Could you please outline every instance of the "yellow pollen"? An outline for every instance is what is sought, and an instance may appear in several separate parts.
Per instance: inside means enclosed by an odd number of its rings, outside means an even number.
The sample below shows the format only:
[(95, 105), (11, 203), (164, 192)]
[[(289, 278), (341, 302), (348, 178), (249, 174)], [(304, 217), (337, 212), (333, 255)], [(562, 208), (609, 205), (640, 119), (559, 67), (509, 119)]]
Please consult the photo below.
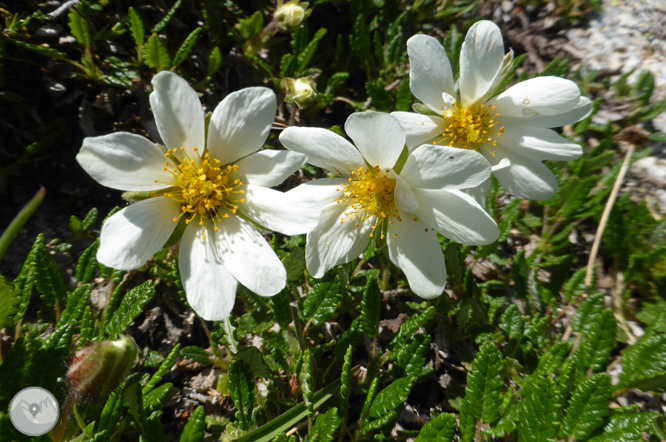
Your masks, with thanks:
[[(181, 214), (172, 220), (177, 223), (183, 215), (187, 224), (198, 218), (198, 225), (205, 226), (209, 220), (213, 222), (215, 232), (219, 231), (217, 224), (224, 218), (229, 218), (228, 212), (235, 213), (239, 208), (238, 204), (246, 201), (239, 196), (245, 192), (237, 189), (244, 184), (235, 177), (239, 169), (237, 165), (222, 167), (220, 161), (211, 157), (206, 150), (200, 159), (197, 155), (193, 160), (181, 146), (182, 155), (177, 149), (172, 149), (165, 154), (167, 158), (173, 158), (175, 166), (168, 162), (168, 170), (176, 179), (176, 189), (172, 192), (162, 194), (179, 203), (181, 207)], [(192, 148), (196, 153), (199, 148)]]
[[(394, 200), (396, 180), (387, 176), (387, 174), (378, 167), (367, 169), (361, 168), (353, 172), (348, 184), (341, 185), (342, 196), (336, 200), (338, 204), (343, 203), (349, 205), (351, 210), (345, 214), (345, 218), (341, 220), (341, 224), (352, 218), (360, 218), (361, 222), (353, 221), (357, 227), (364, 221), (375, 215), (376, 219), (369, 237), (374, 237), (374, 232), (379, 225), (382, 232), (383, 223), (388, 222), (392, 224), (392, 218), (402, 221)], [(382, 240), (385, 235), (381, 234)]]
[(462, 148), (479, 152), (482, 147), (495, 156), (495, 152), (490, 149), (489, 146), (497, 146), (497, 139), (500, 138), (504, 131), (504, 126), (500, 127), (498, 119), (499, 115), (495, 106), (484, 104), (479, 105), (478, 101), (473, 104), (465, 108), (457, 104), (452, 112), (447, 111), (442, 115), (449, 124), (438, 143), (445, 143), (452, 147)]

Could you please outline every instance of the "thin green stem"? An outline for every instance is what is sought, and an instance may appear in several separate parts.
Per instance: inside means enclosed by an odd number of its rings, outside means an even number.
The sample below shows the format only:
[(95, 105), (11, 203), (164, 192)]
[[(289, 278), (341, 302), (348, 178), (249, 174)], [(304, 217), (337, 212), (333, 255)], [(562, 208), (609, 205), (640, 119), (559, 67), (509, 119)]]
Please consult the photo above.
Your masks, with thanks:
[(46, 189), (43, 186), (35, 195), (21, 210), (11, 222), (0, 237), (0, 260), (3, 257), (9, 246), (20, 230), (35, 212), (42, 202), (46, 193)]

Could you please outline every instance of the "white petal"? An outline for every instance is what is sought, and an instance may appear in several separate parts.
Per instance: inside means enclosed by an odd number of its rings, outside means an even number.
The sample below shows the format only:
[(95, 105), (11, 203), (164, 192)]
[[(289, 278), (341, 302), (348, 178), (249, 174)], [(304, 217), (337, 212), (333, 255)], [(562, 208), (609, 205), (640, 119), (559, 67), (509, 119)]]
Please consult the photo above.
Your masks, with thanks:
[[(473, 188), (463, 189), (462, 191), (473, 198), (482, 208), (486, 209), (487, 196), (491, 186), (491, 181), (490, 177), (478, 186)], [(505, 164), (507, 166), (511, 163), (507, 160)]]
[(417, 216), (444, 236), (458, 243), (469, 245), (484, 245), (494, 242), (499, 236), (499, 230), (497, 224), (471, 196), (458, 190), (449, 190), (413, 189), (420, 207)]
[(497, 107), (500, 125), (506, 125), (508, 120), (502, 118), (507, 117), (525, 117), (523, 125), (532, 125), (531, 121), (537, 116), (551, 116), (567, 112), (574, 108), (580, 102), (580, 91), (577, 85), (572, 81), (557, 77), (538, 77), (516, 84), (487, 103)]
[(310, 231), (317, 225), (321, 209), (317, 205), (315, 199), (304, 194), (297, 196), (289, 192), (285, 193), (259, 186), (249, 185), (245, 187), (245, 203), (240, 204), (240, 210), (243, 214), (259, 224), (269, 229), (288, 235), (304, 234)]
[(244, 183), (267, 187), (272, 187), (280, 184), (306, 163), (306, 156), (295, 152), (266, 149), (247, 156), (236, 163), (239, 168), (236, 176)]
[(407, 48), (410, 65), (410, 88), (415, 97), (422, 101), (428, 107), (440, 115), (446, 107), (441, 98), (443, 92), (453, 95), (455, 94), (452, 69), (445, 50), (441, 44), (434, 38), (423, 34), (412, 36), (407, 42)]
[(501, 158), (508, 158), (512, 164), (508, 167), (500, 170), (493, 171), (493, 175), (497, 178), (504, 188), (520, 197), (538, 200), (546, 200), (552, 198), (557, 191), (558, 183), (552, 172), (541, 162), (530, 159), (500, 145), (494, 147), (496, 158), (488, 154), (484, 156), (493, 164), (497, 164)]
[(537, 161), (548, 160), (564, 161), (577, 159), (582, 155), (583, 151), (581, 146), (568, 140), (550, 129), (538, 127), (522, 126), (515, 126), (513, 127), (506, 127), (503, 136), (498, 140), (501, 145), (529, 158)]
[(422, 220), (414, 221), (410, 218), (405, 219), (401, 222), (395, 221), (389, 228), (389, 234), (387, 240), (387, 244), (391, 261), (405, 273), (411, 290), (421, 298), (430, 299), (440, 296), (443, 292), (446, 284), (446, 269), (444, 256), (435, 231), (430, 228)]
[(396, 179), (395, 196), (395, 201), (396, 207), (402, 216), (407, 216), (415, 213), (419, 208), (418, 204), (411, 188), (401, 177), (393, 173), (389, 177)]
[(369, 112), (355, 113), (349, 116), (345, 124), (345, 130), (347, 134), (354, 142), (364, 158), (372, 166), (378, 166), (383, 169), (393, 167), (405, 147), (406, 135), (396, 118), (388, 114), (368, 111)]
[(155, 90), (150, 94), (150, 101), (158, 129), (163, 141), (168, 149), (178, 149), (182, 146), (192, 159), (199, 156), (192, 148), (198, 147), (200, 152), (205, 147), (204, 118), (203, 108), (196, 93), (186, 80), (173, 73), (166, 71), (162, 71), (153, 77), (152, 83)]
[(476, 23), (470, 28), (462, 45), (460, 56), (460, 72), (459, 85), (461, 99), (463, 106), (468, 106), (477, 100), (482, 101), (489, 94), (497, 76), (500, 75), (504, 57), (504, 47), (501, 32), (497, 25), (490, 21), (483, 20)]
[(392, 112), (391, 115), (395, 117), (399, 122), (406, 134), (406, 143), (411, 153), (416, 147), (428, 142), (441, 135), (447, 127), (446, 121), (440, 117), (408, 112)]
[(163, 247), (173, 232), (178, 223), (172, 220), (181, 213), (179, 204), (168, 198), (160, 196), (137, 202), (121, 210), (108, 219), (103, 225), (100, 237), (100, 245), (97, 255), (97, 260), (107, 267), (122, 270), (129, 270), (138, 268), (145, 264), (153, 255)]
[(280, 141), (287, 149), (304, 154), (308, 157), (308, 162), (311, 164), (342, 176), (349, 177), (351, 171), (355, 171), (361, 167), (366, 168), (364, 160), (356, 147), (342, 137), (329, 130), (318, 128), (288, 127), (279, 136)]
[(221, 260), (224, 266), (235, 279), (257, 295), (264, 296), (273, 296), (286, 286), (286, 271), (283, 265), (264, 237), (252, 226), (246, 221), (237, 216), (232, 216), (218, 224), (221, 230), (214, 235), (210, 235), (209, 238), (215, 238), (216, 245), (219, 249)]
[(527, 117), (506, 117), (501, 119), (501, 124), (509, 126), (514, 125), (527, 125), (548, 128), (560, 127), (578, 122), (589, 116), (593, 108), (593, 103), (589, 98), (581, 96), (578, 103), (573, 109), (554, 115), (531, 115)]
[[(186, 229), (180, 242), (179, 263), (179, 268), (188, 302), (197, 314), (206, 320), (217, 321), (225, 319), (231, 314), (236, 298), (237, 281), (228, 271), (222, 263), (220, 252), (216, 246), (214, 233), (211, 225), (206, 229), (196, 223), (192, 223)], [(205, 231), (207, 239), (203, 239)]]
[(263, 87), (249, 87), (229, 94), (219, 104), (214, 111), (209, 124), (207, 146), (212, 157), (218, 159), (223, 165), (232, 163), (260, 149), (268, 137), (271, 127), (276, 115), (277, 107), (275, 93), (270, 89)]
[(288, 191), (287, 193), (292, 195), (294, 198), (310, 200), (312, 198), (319, 207), (323, 207), (329, 204), (336, 202), (338, 198), (342, 197), (341, 193), (344, 185), (348, 185), (348, 180), (340, 178), (324, 178), (310, 181)]
[(92, 138), (85, 138), (81, 149), (76, 158), (82, 168), (98, 182), (107, 187), (120, 190), (148, 191), (162, 189), (175, 184), (175, 178), (168, 172), (163, 170), (167, 159), (161, 149), (144, 137), (126, 132), (120, 132)]
[(319, 223), (314, 230), (307, 235), (306, 260), (308, 270), (314, 278), (322, 278), (327, 271), (336, 266), (350, 261), (357, 257), (366, 249), (370, 239), (374, 217), (359, 223), (354, 217), (350, 218), (346, 214), (350, 209), (349, 205), (333, 203), (323, 207)]
[(482, 155), (474, 151), (445, 146), (421, 145), (408, 158), (401, 172), (400, 176), (413, 188), (426, 188), (433, 189), (442, 188), (457, 189), (474, 187), (480, 184), (490, 176), (490, 165)]

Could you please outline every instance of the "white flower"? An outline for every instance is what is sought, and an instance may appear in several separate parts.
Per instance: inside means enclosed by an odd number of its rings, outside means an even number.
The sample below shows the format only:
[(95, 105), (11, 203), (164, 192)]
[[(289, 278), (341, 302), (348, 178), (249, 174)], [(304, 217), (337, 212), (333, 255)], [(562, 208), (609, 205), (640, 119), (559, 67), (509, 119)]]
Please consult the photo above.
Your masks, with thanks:
[(103, 226), (97, 259), (104, 265), (118, 269), (134, 269), (141, 266), (168, 242), (179, 223), (184, 229), (180, 242), (179, 267), (188, 302), (199, 315), (208, 320), (220, 320), (228, 317), (234, 305), (237, 281), (260, 296), (272, 296), (286, 285), (286, 273), (283, 265), (261, 234), (248, 220), (285, 234), (306, 233), (316, 225), (319, 213), (315, 203), (267, 188), (279, 184), (305, 163), (305, 156), (293, 152), (269, 150), (256, 151), (262, 147), (268, 135), (276, 113), (276, 98), (272, 91), (263, 87), (248, 88), (229, 94), (213, 111), (206, 139), (203, 109), (195, 92), (185, 80), (170, 72), (161, 72), (154, 77), (150, 101), (166, 151), (141, 136), (123, 132), (85, 139), (76, 160), (100, 184), (116, 189), (152, 192), (151, 197), (128, 206), (108, 219)]
[(280, 28), (287, 30), (292, 31), (298, 28), (306, 17), (308, 4), (307, 2), (301, 3), (297, 0), (293, 0), (285, 4), (280, 1), (274, 16)]
[(504, 159), (508, 160), (507, 167), (493, 168), (493, 174), (506, 189), (522, 197), (540, 200), (550, 199), (557, 191), (557, 181), (551, 171), (541, 162), (545, 160), (571, 160), (582, 156), (582, 147), (562, 137), (549, 128), (575, 123), (590, 114), (593, 105), (589, 99), (582, 96), (575, 82), (557, 77), (539, 77), (519, 83), (494, 98), (489, 99), (512, 64), (512, 52), (505, 57), (501, 32), (495, 24), (489, 21), (479, 21), (471, 27), (462, 46), (460, 58), (459, 96), (455, 91), (452, 69), (444, 49), (438, 41), (426, 35), (416, 35), (408, 40), (407, 46), (410, 63), (410, 89), (435, 115), (400, 112), (393, 113), (407, 133), (407, 143), (410, 150), (423, 143), (445, 145), (481, 152), (495, 167)]
[(474, 199), (459, 190), (477, 186), (489, 177), (490, 164), (477, 152), (460, 150), (444, 146), (424, 145), (414, 150), (402, 165), (396, 164), (405, 146), (405, 133), (395, 118), (387, 114), (372, 112), (351, 114), (345, 125), (345, 130), (357, 147), (330, 131), (319, 128), (287, 128), (280, 134), (280, 140), (287, 149), (306, 154), (310, 163), (343, 177), (314, 180), (289, 192), (315, 197), (322, 210), (318, 226), (307, 235), (306, 262), (312, 276), (319, 279), (332, 267), (351, 261), (366, 249), (371, 237), (378, 236), (386, 242), (391, 261), (404, 271), (413, 292), (426, 299), (442, 295), (446, 282), (446, 270), (443, 253), (435, 232), (461, 243), (478, 245), (491, 243), (498, 238), (499, 232), (496, 224)]

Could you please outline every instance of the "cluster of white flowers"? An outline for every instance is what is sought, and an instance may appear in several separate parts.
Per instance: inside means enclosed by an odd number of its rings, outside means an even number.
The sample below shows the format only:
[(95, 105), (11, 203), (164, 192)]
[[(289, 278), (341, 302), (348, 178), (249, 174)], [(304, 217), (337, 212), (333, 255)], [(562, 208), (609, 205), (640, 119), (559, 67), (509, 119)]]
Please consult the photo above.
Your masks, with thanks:
[[(167, 71), (155, 75), (150, 100), (164, 148), (129, 132), (86, 139), (76, 160), (100, 184), (116, 189), (143, 192), (149, 197), (120, 210), (104, 223), (97, 259), (104, 265), (118, 269), (135, 269), (145, 264), (161, 247), (180, 239), (179, 268), (189, 304), (205, 320), (221, 320), (231, 315), (238, 282), (260, 296), (273, 296), (286, 286), (286, 270), (257, 227), (290, 235), (307, 233), (306, 264), (313, 277), (320, 278), (331, 268), (357, 258), (373, 239), (387, 247), (390, 260), (405, 273), (413, 293), (427, 299), (442, 295), (446, 282), (446, 266), (437, 233), (462, 244), (482, 245), (494, 242), (500, 234), (496, 223), (483, 208), (491, 171), (505, 188), (524, 198), (546, 199), (555, 195), (557, 181), (542, 161), (575, 159), (583, 153), (580, 146), (565, 139), (549, 128), (573, 123), (589, 115), (591, 103), (571, 81), (555, 77), (540, 77), (520, 83), (495, 97), (494, 93), (512, 63), (512, 53), (505, 55), (500, 29), (490, 21), (480, 21), (470, 29), (461, 50), (458, 89), (444, 48), (434, 38), (419, 34), (408, 41), (411, 92), (431, 111), (427, 113), (354, 113), (346, 120), (345, 129), (355, 146), (341, 136), (321, 128), (287, 127), (279, 139), (288, 150), (260, 150), (267, 138), (276, 113), (276, 94), (264, 87), (251, 87), (229, 94), (214, 110), (206, 133), (203, 110), (195, 91), (181, 78)], [(337, 177), (313, 180), (285, 193), (273, 189), (308, 161)]]

